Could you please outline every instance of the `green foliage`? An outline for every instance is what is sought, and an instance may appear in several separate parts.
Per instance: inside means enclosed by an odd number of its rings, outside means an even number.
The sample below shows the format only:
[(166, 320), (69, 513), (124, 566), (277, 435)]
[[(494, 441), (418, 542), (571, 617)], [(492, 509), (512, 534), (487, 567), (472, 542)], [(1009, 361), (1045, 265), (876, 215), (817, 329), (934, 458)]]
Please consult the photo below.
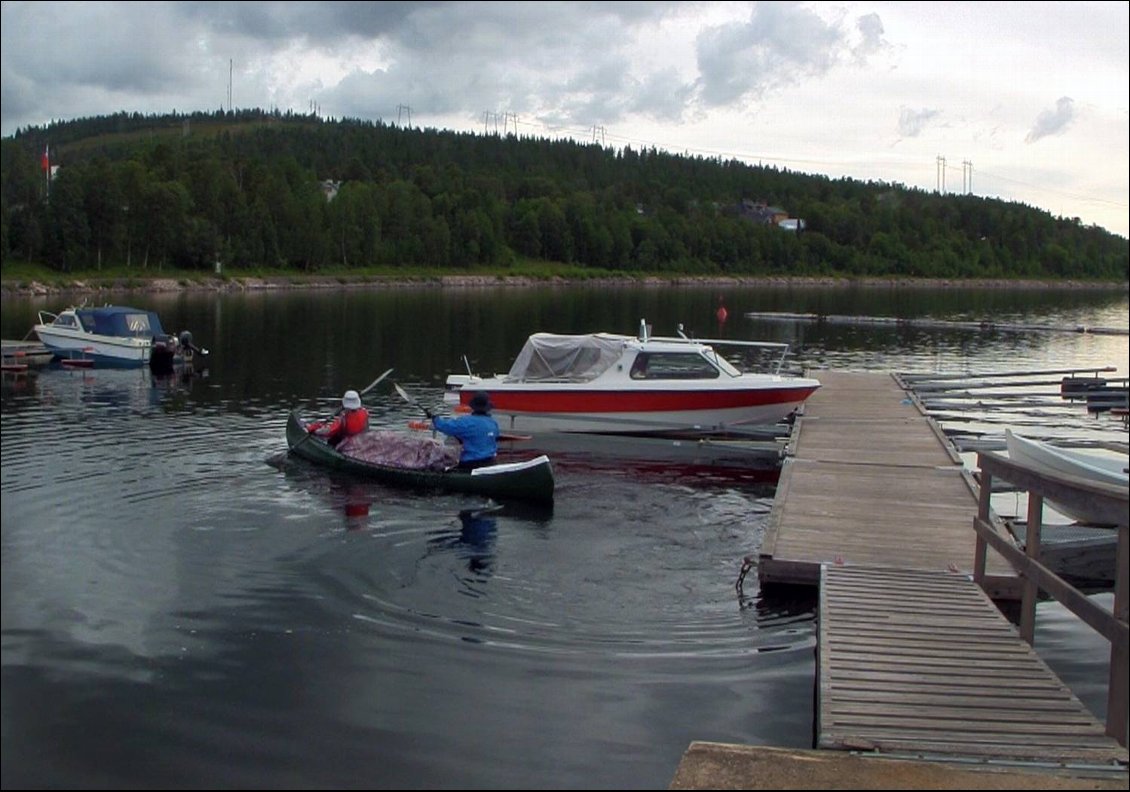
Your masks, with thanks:
[[(13, 261), (38, 262), (58, 273), (96, 270), (136, 277), (169, 269), (208, 274), (222, 261), (225, 277), (267, 272), (353, 275), (380, 272), (423, 278), (487, 269), (535, 278), (683, 274), (1015, 278), (1126, 280), (1129, 258), (1126, 238), (1026, 206), (967, 195), (940, 195), (890, 184), (837, 180), (723, 160), (562, 141), (403, 128), (358, 120), (325, 121), (314, 116), (249, 111), (161, 115), (119, 114), (23, 130), (0, 142), (0, 249), (7, 274)], [(805, 221), (804, 231), (790, 231), (756, 220), (742, 202), (762, 202)], [(39, 159), (48, 142), (57, 171), (49, 190)]]

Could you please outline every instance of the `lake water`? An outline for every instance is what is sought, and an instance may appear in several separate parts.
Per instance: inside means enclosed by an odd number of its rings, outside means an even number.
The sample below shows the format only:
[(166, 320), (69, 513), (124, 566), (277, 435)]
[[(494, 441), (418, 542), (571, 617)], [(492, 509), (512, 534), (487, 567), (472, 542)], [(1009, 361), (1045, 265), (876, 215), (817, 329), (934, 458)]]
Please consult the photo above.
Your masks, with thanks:
[[(283, 426), (292, 406), (330, 413), (346, 388), (362, 388), (388, 367), (403, 388), (440, 410), (443, 378), (451, 371), (504, 371), (530, 332), (635, 332), (642, 317), (667, 336), (681, 323), (701, 337), (789, 341), (789, 366), (958, 373), (1114, 366), (1126, 377), (1126, 336), (962, 331), (750, 320), (744, 312), (786, 312), (1127, 327), (1128, 301), (1125, 291), (571, 286), (518, 289), (364, 289), (113, 297), (159, 311), (167, 330), (189, 329), (212, 354), (207, 376), (155, 378), (147, 371), (48, 369), (2, 380), (2, 779), (4, 788), (269, 788), (665, 788), (692, 739), (803, 748), (813, 739), (815, 592), (759, 590), (755, 571), (736, 589), (742, 559), (759, 548), (775, 489), (773, 470), (721, 470), (625, 456), (616, 449), (582, 450), (556, 459), (558, 494), (552, 510), (501, 508), (466, 495), (422, 496), (326, 472), (287, 457)], [(1040, 608), (1037, 649), (1094, 711), (1105, 707), (1107, 645), (1053, 603)], [(65, 297), (5, 299), (0, 325), (4, 339), (24, 338), (40, 309), (58, 311), (70, 301)], [(1059, 433), (1126, 441), (1123, 425), (1079, 408), (1077, 417), (1054, 422)], [(375, 421), (401, 427), (418, 415), (385, 384), (367, 399)], [(713, 317), (721, 293), (730, 315), (722, 326)]]

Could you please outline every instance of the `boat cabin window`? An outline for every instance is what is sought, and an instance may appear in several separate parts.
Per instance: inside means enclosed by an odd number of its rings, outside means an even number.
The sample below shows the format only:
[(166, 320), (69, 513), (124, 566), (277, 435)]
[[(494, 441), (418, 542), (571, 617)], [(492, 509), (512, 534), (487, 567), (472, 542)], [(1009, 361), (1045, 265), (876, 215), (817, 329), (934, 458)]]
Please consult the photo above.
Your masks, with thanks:
[(643, 352), (637, 355), (629, 373), (632, 379), (662, 380), (667, 379), (711, 379), (719, 377), (719, 369), (700, 354), (690, 352), (654, 353)]
[(52, 324), (54, 326), (79, 329), (79, 325), (75, 317), (69, 314), (63, 314), (56, 317)]
[(125, 318), (127, 327), (130, 333), (136, 335), (151, 335), (151, 328), (148, 314), (142, 313), (135, 314), (127, 314)]

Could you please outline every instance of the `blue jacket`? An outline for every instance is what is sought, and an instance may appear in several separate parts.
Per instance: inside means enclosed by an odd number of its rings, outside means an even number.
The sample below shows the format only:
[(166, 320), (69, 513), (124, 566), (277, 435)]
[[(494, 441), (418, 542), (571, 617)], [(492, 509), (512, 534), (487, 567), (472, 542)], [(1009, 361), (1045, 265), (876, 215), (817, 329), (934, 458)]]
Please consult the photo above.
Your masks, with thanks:
[(462, 444), (461, 463), (473, 462), (493, 458), (497, 453), (497, 441), (500, 430), (496, 420), (489, 415), (472, 413), (458, 418), (434, 417), (433, 424), (436, 430), (460, 440)]

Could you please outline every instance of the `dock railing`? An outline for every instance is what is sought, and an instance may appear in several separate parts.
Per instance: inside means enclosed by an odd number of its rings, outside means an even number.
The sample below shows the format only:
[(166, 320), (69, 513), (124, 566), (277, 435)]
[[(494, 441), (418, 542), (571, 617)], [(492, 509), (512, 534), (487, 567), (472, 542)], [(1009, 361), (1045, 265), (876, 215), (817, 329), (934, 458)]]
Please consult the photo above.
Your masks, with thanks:
[[(978, 453), (978, 466), (981, 472), (978, 514), (973, 523), (977, 534), (974, 564), (974, 580), (984, 588), (988, 547), (992, 547), (1010, 563), (1023, 580), (1019, 633), (1031, 645), (1035, 636), (1035, 610), (1040, 590), (1044, 591), (1105, 638), (1111, 645), (1107, 704), (1106, 733), (1125, 747), (1127, 742), (1128, 695), (1130, 691), (1128, 674), (1128, 561), (1128, 491), (1115, 485), (1092, 482), (1072, 476), (1038, 472), (991, 451)], [(1065, 581), (1041, 563), (1040, 536), (1045, 498), (1067, 506), (1085, 504), (1096, 513), (1102, 523), (1112, 525), (1117, 532), (1116, 569), (1113, 609), (1108, 610)], [(991, 494), (995, 477), (1028, 492), (1026, 540), (1022, 551), (991, 510)]]

